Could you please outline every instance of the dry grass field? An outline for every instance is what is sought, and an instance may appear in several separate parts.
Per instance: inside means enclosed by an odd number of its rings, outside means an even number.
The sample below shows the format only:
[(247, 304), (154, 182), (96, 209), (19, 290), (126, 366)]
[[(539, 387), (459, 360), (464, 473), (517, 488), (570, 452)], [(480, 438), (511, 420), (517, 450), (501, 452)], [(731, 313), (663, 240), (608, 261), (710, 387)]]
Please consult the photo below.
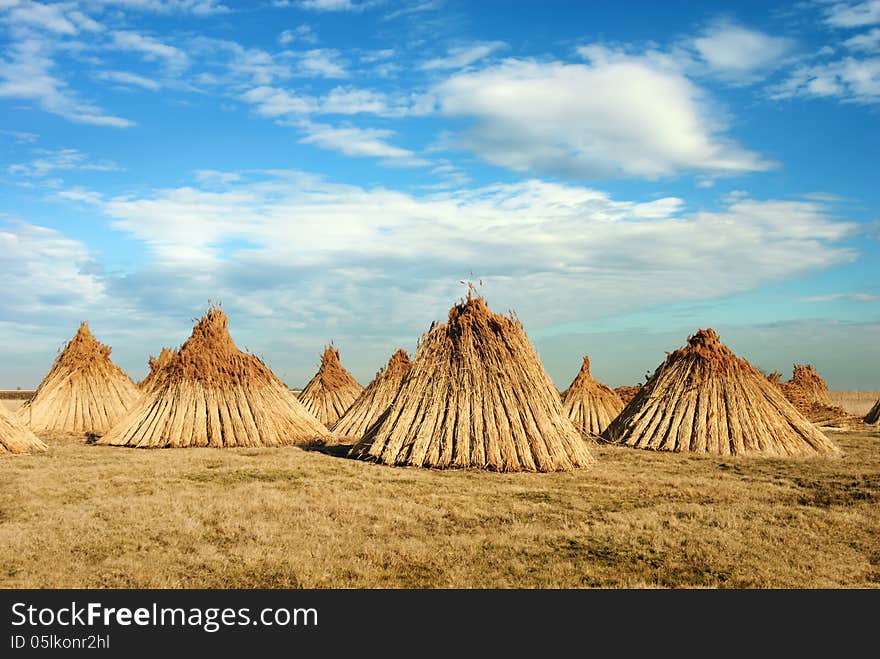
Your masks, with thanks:
[(829, 390), (829, 394), (834, 404), (844, 408), (849, 413), (861, 417), (867, 414), (880, 397), (880, 390), (871, 391), (863, 390), (841, 390), (837, 391), (833, 390)]
[(0, 459), (0, 587), (207, 588), (387, 588), (590, 587), (877, 588), (880, 581), (880, 431), (831, 433), (845, 456), (802, 460), (727, 458), (655, 453), (615, 447), (595, 447), (597, 464), (591, 469), (551, 474), (503, 474), (475, 471), (437, 471), (379, 466), (303, 449), (181, 449), (147, 450), (92, 446), (69, 440), (50, 440), (48, 453)]

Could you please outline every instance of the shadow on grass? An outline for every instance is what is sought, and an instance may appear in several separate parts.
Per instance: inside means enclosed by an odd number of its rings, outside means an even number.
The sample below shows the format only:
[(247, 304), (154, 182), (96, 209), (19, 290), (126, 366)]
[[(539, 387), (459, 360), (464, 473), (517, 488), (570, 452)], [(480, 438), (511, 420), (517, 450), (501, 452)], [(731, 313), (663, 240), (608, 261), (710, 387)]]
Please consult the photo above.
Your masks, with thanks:
[(304, 451), (317, 452), (334, 457), (346, 459), (356, 459), (350, 456), (349, 457), (349, 452), (354, 445), (353, 443), (351, 444), (343, 444), (325, 445), (321, 444), (300, 446)]

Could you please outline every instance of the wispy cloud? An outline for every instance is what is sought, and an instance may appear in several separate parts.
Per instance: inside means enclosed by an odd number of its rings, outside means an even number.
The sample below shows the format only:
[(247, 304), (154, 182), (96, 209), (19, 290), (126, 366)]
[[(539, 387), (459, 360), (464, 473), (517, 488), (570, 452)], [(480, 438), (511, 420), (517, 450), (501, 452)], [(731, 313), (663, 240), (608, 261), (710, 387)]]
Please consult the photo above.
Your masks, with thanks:
[(282, 46), (287, 46), (295, 42), (311, 44), (317, 43), (318, 38), (311, 27), (305, 23), (292, 29), (286, 29), (279, 34), (278, 41)]
[(7, 290), (0, 298), (0, 318), (22, 318), (30, 315), (50, 312), (55, 317), (70, 312), (81, 313), (100, 304), (106, 299), (107, 291), (105, 284), (97, 274), (99, 270), (95, 259), (83, 243), (67, 238), (54, 229), (21, 222), (12, 222), (0, 227), (0, 268)]
[(769, 90), (772, 98), (779, 99), (800, 97), (837, 98), (847, 102), (870, 104), (880, 102), (880, 57), (861, 59), (846, 57), (839, 60), (811, 65), (803, 65), (796, 68), (784, 82), (774, 86)]
[(230, 8), (214, 0), (88, 0), (95, 4), (132, 10), (160, 14), (191, 14), (197, 16), (204, 16), (229, 13)]
[(153, 91), (160, 89), (161, 85), (156, 81), (150, 78), (129, 72), (121, 71), (102, 71), (97, 74), (98, 78), (105, 81), (125, 86), (134, 86)]
[(330, 78), (345, 78), (349, 76), (345, 63), (339, 51), (334, 49), (314, 49), (295, 54), (298, 61), (298, 73), (303, 76)]
[(836, 293), (832, 294), (809, 296), (801, 299), (806, 302), (827, 302), (840, 301), (871, 302), (880, 300), (880, 295), (876, 294), (862, 293)]
[[(296, 3), (302, 9), (320, 12), (359, 12), (381, 3), (374, 0), (366, 0), (359, 2), (351, 0), (301, 0)], [(284, 6), (290, 6), (291, 2)]]
[(393, 131), (384, 129), (363, 128), (352, 126), (335, 127), (330, 125), (304, 122), (298, 126), (307, 135), (300, 139), (300, 143), (311, 144), (327, 150), (337, 151), (347, 156), (380, 158), (386, 164), (393, 166), (426, 166), (430, 162), (416, 156), (412, 151), (391, 145), (386, 140), (393, 135)]
[(880, 24), (880, 0), (863, 0), (854, 2), (850, 1), (823, 3), (827, 5), (824, 11), (826, 24), (839, 28), (853, 28), (876, 24)]
[(450, 48), (445, 56), (429, 60), (423, 63), (420, 68), (424, 70), (437, 70), (458, 69), (466, 67), (508, 46), (502, 41), (494, 41), (492, 42), (474, 44)]
[(241, 99), (255, 106), (256, 112), (263, 116), (272, 118), (308, 114), (316, 111), (318, 106), (316, 101), (313, 97), (297, 95), (287, 90), (268, 86), (261, 86), (251, 89), (242, 95)]
[(97, 106), (83, 99), (62, 80), (53, 74), (55, 63), (51, 56), (53, 45), (45, 40), (30, 37), (13, 43), (7, 50), (7, 57), (0, 61), (0, 98), (12, 98), (35, 102), (44, 111), (61, 116), (72, 122), (115, 127), (128, 127), (135, 124), (130, 120), (105, 113)]
[(119, 49), (141, 53), (146, 61), (159, 61), (166, 65), (171, 71), (179, 72), (187, 68), (190, 62), (187, 54), (178, 48), (164, 43), (153, 37), (132, 31), (117, 31), (112, 34), (112, 47)]
[(51, 150), (41, 149), (36, 151), (38, 157), (28, 163), (18, 163), (9, 165), (7, 169), (10, 173), (36, 177), (44, 177), (57, 171), (120, 171), (122, 167), (111, 161), (91, 162), (86, 155), (76, 149), (66, 148), (64, 149)]
[[(110, 218), (115, 228), (146, 244), (156, 260), (154, 280), (185, 276), (191, 284), (178, 292), (193, 305), (221, 287), (233, 299), (249, 297), (252, 301), (295, 298), (298, 310), (324, 309), (321, 322), (347, 324), (366, 333), (380, 327), (385, 336), (401, 327), (422, 327), (447, 306), (457, 279), (471, 270), (490, 277), (497, 306), (512, 306), (537, 326), (609, 315), (673, 301), (713, 299), (853, 260), (857, 252), (843, 243), (853, 235), (854, 225), (836, 221), (823, 205), (814, 202), (740, 199), (711, 212), (687, 213), (682, 198), (668, 197), (645, 202), (618, 200), (599, 190), (536, 180), (416, 195), (380, 187), (372, 189), (336, 184), (299, 172), (275, 172), (268, 176), (236, 171), (221, 187), (189, 186), (93, 200), (96, 210)], [(319, 297), (335, 289), (333, 310)], [(131, 291), (125, 292), (142, 305), (154, 304)], [(556, 304), (548, 308), (545, 301), (551, 291)], [(363, 135), (353, 134), (345, 142), (357, 141)], [(591, 299), (588, 311), (580, 302)]]
[(868, 52), (874, 52), (880, 50), (880, 28), (874, 28), (869, 31), (852, 37), (847, 39), (843, 42), (846, 47), (852, 50)]
[(0, 135), (2, 135), (10, 137), (19, 143), (31, 143), (36, 142), (39, 138), (38, 134), (26, 131), (21, 131), (0, 129)]
[(390, 21), (400, 17), (428, 11), (434, 11), (442, 8), (445, 4), (445, 0), (425, 0), (421, 2), (411, 2), (400, 8), (387, 13), (382, 20)]
[[(26, 0), (19, 2), (12, 2), (8, 12), (7, 21), (13, 25), (25, 25), (38, 28), (55, 33), (69, 35), (75, 35), (78, 31), (75, 25), (65, 14), (64, 7), (57, 5), (46, 5)], [(0, 12), (4, 7), (0, 6)]]

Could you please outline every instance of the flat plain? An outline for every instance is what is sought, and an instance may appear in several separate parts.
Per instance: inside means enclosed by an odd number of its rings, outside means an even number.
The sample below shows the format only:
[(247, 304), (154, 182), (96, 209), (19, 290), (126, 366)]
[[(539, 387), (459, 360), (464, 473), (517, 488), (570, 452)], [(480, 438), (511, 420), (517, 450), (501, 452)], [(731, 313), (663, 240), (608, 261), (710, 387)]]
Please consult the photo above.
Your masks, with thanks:
[(48, 438), (49, 452), (0, 459), (0, 587), (13, 588), (324, 588), (580, 588), (589, 587), (880, 588), (880, 429), (827, 433), (843, 449), (843, 457), (790, 460), (767, 458), (727, 458), (593, 446), (596, 463), (591, 469), (545, 474), (393, 468), (344, 458), (343, 449), (136, 449), (95, 446), (71, 439)]

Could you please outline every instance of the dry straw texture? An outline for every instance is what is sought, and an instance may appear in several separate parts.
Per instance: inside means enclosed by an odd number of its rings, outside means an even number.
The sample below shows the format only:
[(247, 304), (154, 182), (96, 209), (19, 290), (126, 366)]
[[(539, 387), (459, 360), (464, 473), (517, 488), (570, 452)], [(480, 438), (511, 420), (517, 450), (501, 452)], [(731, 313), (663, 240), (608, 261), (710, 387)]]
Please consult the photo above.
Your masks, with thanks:
[(143, 392), (149, 392), (160, 386), (164, 380), (167, 374), (167, 367), (173, 360), (177, 352), (164, 346), (157, 357), (150, 356), (148, 360), (150, 371), (144, 380), (137, 385)]
[(643, 385), (639, 384), (632, 386), (622, 386), (614, 388), (613, 390), (620, 398), (625, 406), (636, 396), (641, 389)]
[(339, 351), (329, 345), (325, 350), (319, 370), (307, 384), (299, 395), (300, 402), (328, 428), (334, 425), (355, 401), (364, 389), (341, 364)]
[(0, 454), (18, 454), (46, 450), (47, 446), (0, 404)]
[(584, 436), (594, 437), (599, 435), (623, 409), (624, 404), (620, 397), (612, 390), (594, 379), (590, 372), (590, 362), (589, 357), (585, 356), (580, 371), (569, 387), (562, 395), (563, 409), (575, 426)]
[(127, 413), (140, 397), (140, 391), (125, 373), (110, 360), (111, 348), (98, 342), (89, 330), (88, 324), (84, 322), (56, 359), (31, 400), (18, 410), (17, 415), (33, 432), (84, 435), (100, 435), (107, 431)]
[(603, 439), (631, 447), (665, 451), (686, 451), (724, 455), (759, 454), (781, 456), (807, 456), (837, 452), (836, 446), (789, 403), (779, 390), (745, 360), (739, 358), (722, 343), (713, 329), (705, 329), (689, 338), (687, 346), (668, 355), (643, 388), (602, 435)]
[(770, 381), (778, 386), (785, 396), (799, 412), (816, 425), (825, 426), (832, 426), (851, 425), (859, 420), (851, 418), (843, 408), (835, 405), (830, 396), (824, 379), (817, 373), (812, 365), (799, 365), (795, 364), (793, 368), (793, 377), (787, 382), (780, 382), (781, 376), (778, 372), (771, 373), (768, 377)]
[(864, 422), (868, 424), (880, 424), (880, 401), (879, 399), (873, 407), (864, 418)]
[(399, 348), (392, 356), (387, 365), (378, 371), (374, 379), (339, 420), (331, 428), (332, 432), (339, 438), (346, 438), (360, 439), (371, 425), (376, 421), (392, 402), (404, 378), (409, 371), (411, 366), (410, 360), (405, 350)]
[(803, 392), (812, 401), (828, 405), (832, 405), (833, 403), (828, 393), (827, 385), (823, 378), (817, 373), (812, 364), (803, 365), (795, 364), (793, 367), (793, 375), (791, 379), (788, 383), (789, 387), (796, 388)]
[(558, 471), (587, 466), (594, 462), (586, 443), (562, 411), (560, 399), (518, 319), (493, 313), (483, 298), (469, 293), (467, 298), (451, 309), (447, 324), (434, 324), (422, 338), (411, 368), (390, 407), (352, 450), (352, 455), (392, 465), (475, 468), (503, 471)]
[(194, 328), (192, 334), (164, 370), (164, 381), (151, 392), (146, 394), (128, 416), (97, 443), (147, 448), (208, 446), (217, 448), (275, 446), (324, 442), (328, 437), (326, 429), (304, 409), (294, 396), (257, 357), (240, 351), (229, 336), (227, 316), (220, 309), (210, 309)]

